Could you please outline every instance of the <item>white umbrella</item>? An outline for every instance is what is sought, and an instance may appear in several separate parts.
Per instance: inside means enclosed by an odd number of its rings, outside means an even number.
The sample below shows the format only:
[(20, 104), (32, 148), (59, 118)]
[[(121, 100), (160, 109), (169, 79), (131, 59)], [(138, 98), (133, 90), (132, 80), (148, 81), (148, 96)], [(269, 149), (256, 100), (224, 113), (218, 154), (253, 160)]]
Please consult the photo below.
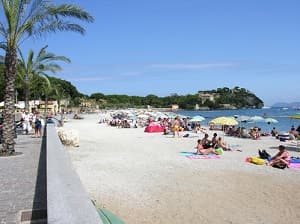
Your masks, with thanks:
[(274, 123), (278, 123), (278, 121), (276, 119), (272, 118), (267, 118), (266, 117), (265, 122), (269, 124)]
[(200, 122), (204, 120), (205, 120), (205, 118), (199, 115), (197, 116), (192, 117), (191, 121), (190, 119), (189, 121), (192, 122)]
[(149, 118), (149, 115), (144, 114), (140, 114), (136, 117), (143, 119)]
[(250, 121), (250, 117), (249, 116), (242, 115), (240, 116), (239, 116), (235, 119), (239, 122), (246, 122)]
[(259, 116), (252, 116), (254, 117), (250, 117), (249, 121), (254, 122), (265, 122), (265, 119), (263, 117)]

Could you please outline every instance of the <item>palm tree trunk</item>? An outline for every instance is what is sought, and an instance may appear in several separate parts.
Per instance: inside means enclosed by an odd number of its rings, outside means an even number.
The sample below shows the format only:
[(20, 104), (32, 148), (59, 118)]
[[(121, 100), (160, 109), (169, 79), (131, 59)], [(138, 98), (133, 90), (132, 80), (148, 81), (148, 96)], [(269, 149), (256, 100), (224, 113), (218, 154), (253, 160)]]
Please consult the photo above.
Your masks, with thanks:
[(45, 115), (47, 118), (48, 114), (48, 96), (46, 93), (45, 98)]
[(29, 78), (27, 73), (25, 76), (24, 84), (26, 85), (24, 85), (25, 89), (25, 106), (26, 112), (27, 110), (30, 114), (31, 111), (28, 110), (30, 109), (29, 106), (30, 90), (29, 85), (30, 87), (29, 82)]
[(3, 135), (2, 152), (7, 153), (13, 153), (14, 151), (14, 137), (15, 125), (14, 116), (15, 108), (14, 104), (15, 92), (16, 65), (17, 59), (17, 53), (16, 49), (9, 49), (6, 51), (5, 60), (5, 75), (4, 73), (5, 83), (4, 108), (3, 119), (4, 117), (3, 128)]

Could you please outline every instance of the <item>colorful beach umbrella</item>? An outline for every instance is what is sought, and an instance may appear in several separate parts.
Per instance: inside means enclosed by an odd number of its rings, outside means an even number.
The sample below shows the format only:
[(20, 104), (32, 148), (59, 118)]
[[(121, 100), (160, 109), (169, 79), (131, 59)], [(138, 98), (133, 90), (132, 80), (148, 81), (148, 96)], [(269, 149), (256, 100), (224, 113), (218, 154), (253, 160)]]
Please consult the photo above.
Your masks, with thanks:
[(209, 122), (216, 125), (237, 125), (238, 123), (234, 118), (230, 117), (218, 117), (214, 119)]

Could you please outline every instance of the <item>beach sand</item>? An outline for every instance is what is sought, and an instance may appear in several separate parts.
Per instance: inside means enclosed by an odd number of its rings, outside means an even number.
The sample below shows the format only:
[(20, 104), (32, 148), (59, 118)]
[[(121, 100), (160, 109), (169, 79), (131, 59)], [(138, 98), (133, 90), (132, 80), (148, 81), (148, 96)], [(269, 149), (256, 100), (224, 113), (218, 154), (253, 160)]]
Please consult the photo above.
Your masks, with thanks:
[[(190, 134), (196, 137), (182, 138), (175, 138), (157, 133), (143, 133), (144, 128), (128, 129), (110, 127), (105, 124), (97, 124), (99, 118), (95, 115), (85, 115), (83, 120), (71, 120), (65, 124), (65, 128), (78, 130), (80, 138), (80, 148), (66, 148), (69, 152), (73, 165), (79, 176), (91, 199), (96, 200), (98, 207), (104, 207), (119, 216), (128, 224), (160, 223), (164, 224), (203, 223), (299, 223), (300, 217), (300, 169), (286, 169), (282, 170), (262, 165), (256, 165), (245, 162), (246, 157), (257, 155), (257, 149), (265, 149), (272, 155), (276, 153), (279, 144), (283, 143), (271, 137), (263, 137), (259, 140), (242, 139), (224, 136), (227, 143), (243, 151), (224, 152), (220, 159), (189, 159), (179, 154), (183, 152), (194, 152), (197, 138), (202, 138), (203, 134)], [(300, 156), (295, 147), (289, 147), (292, 156)], [(209, 132), (211, 137), (213, 132)], [(221, 132), (217, 133), (222, 136)]]

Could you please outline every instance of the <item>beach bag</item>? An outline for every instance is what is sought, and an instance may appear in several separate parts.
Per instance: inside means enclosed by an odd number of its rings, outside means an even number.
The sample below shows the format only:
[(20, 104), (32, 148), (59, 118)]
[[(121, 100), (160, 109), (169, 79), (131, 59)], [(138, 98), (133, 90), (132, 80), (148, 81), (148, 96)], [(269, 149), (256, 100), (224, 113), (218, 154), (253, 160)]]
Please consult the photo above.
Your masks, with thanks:
[(259, 157), (262, 159), (268, 159), (272, 156), (270, 154), (265, 151), (267, 150), (261, 150), (263, 151), (259, 150), (258, 151)]
[(254, 156), (252, 157), (251, 158), (251, 163), (258, 165), (264, 165), (265, 164), (265, 160)]
[(272, 165), (272, 167), (280, 169), (283, 169), (287, 168), (287, 164), (281, 163), (276, 164)]

